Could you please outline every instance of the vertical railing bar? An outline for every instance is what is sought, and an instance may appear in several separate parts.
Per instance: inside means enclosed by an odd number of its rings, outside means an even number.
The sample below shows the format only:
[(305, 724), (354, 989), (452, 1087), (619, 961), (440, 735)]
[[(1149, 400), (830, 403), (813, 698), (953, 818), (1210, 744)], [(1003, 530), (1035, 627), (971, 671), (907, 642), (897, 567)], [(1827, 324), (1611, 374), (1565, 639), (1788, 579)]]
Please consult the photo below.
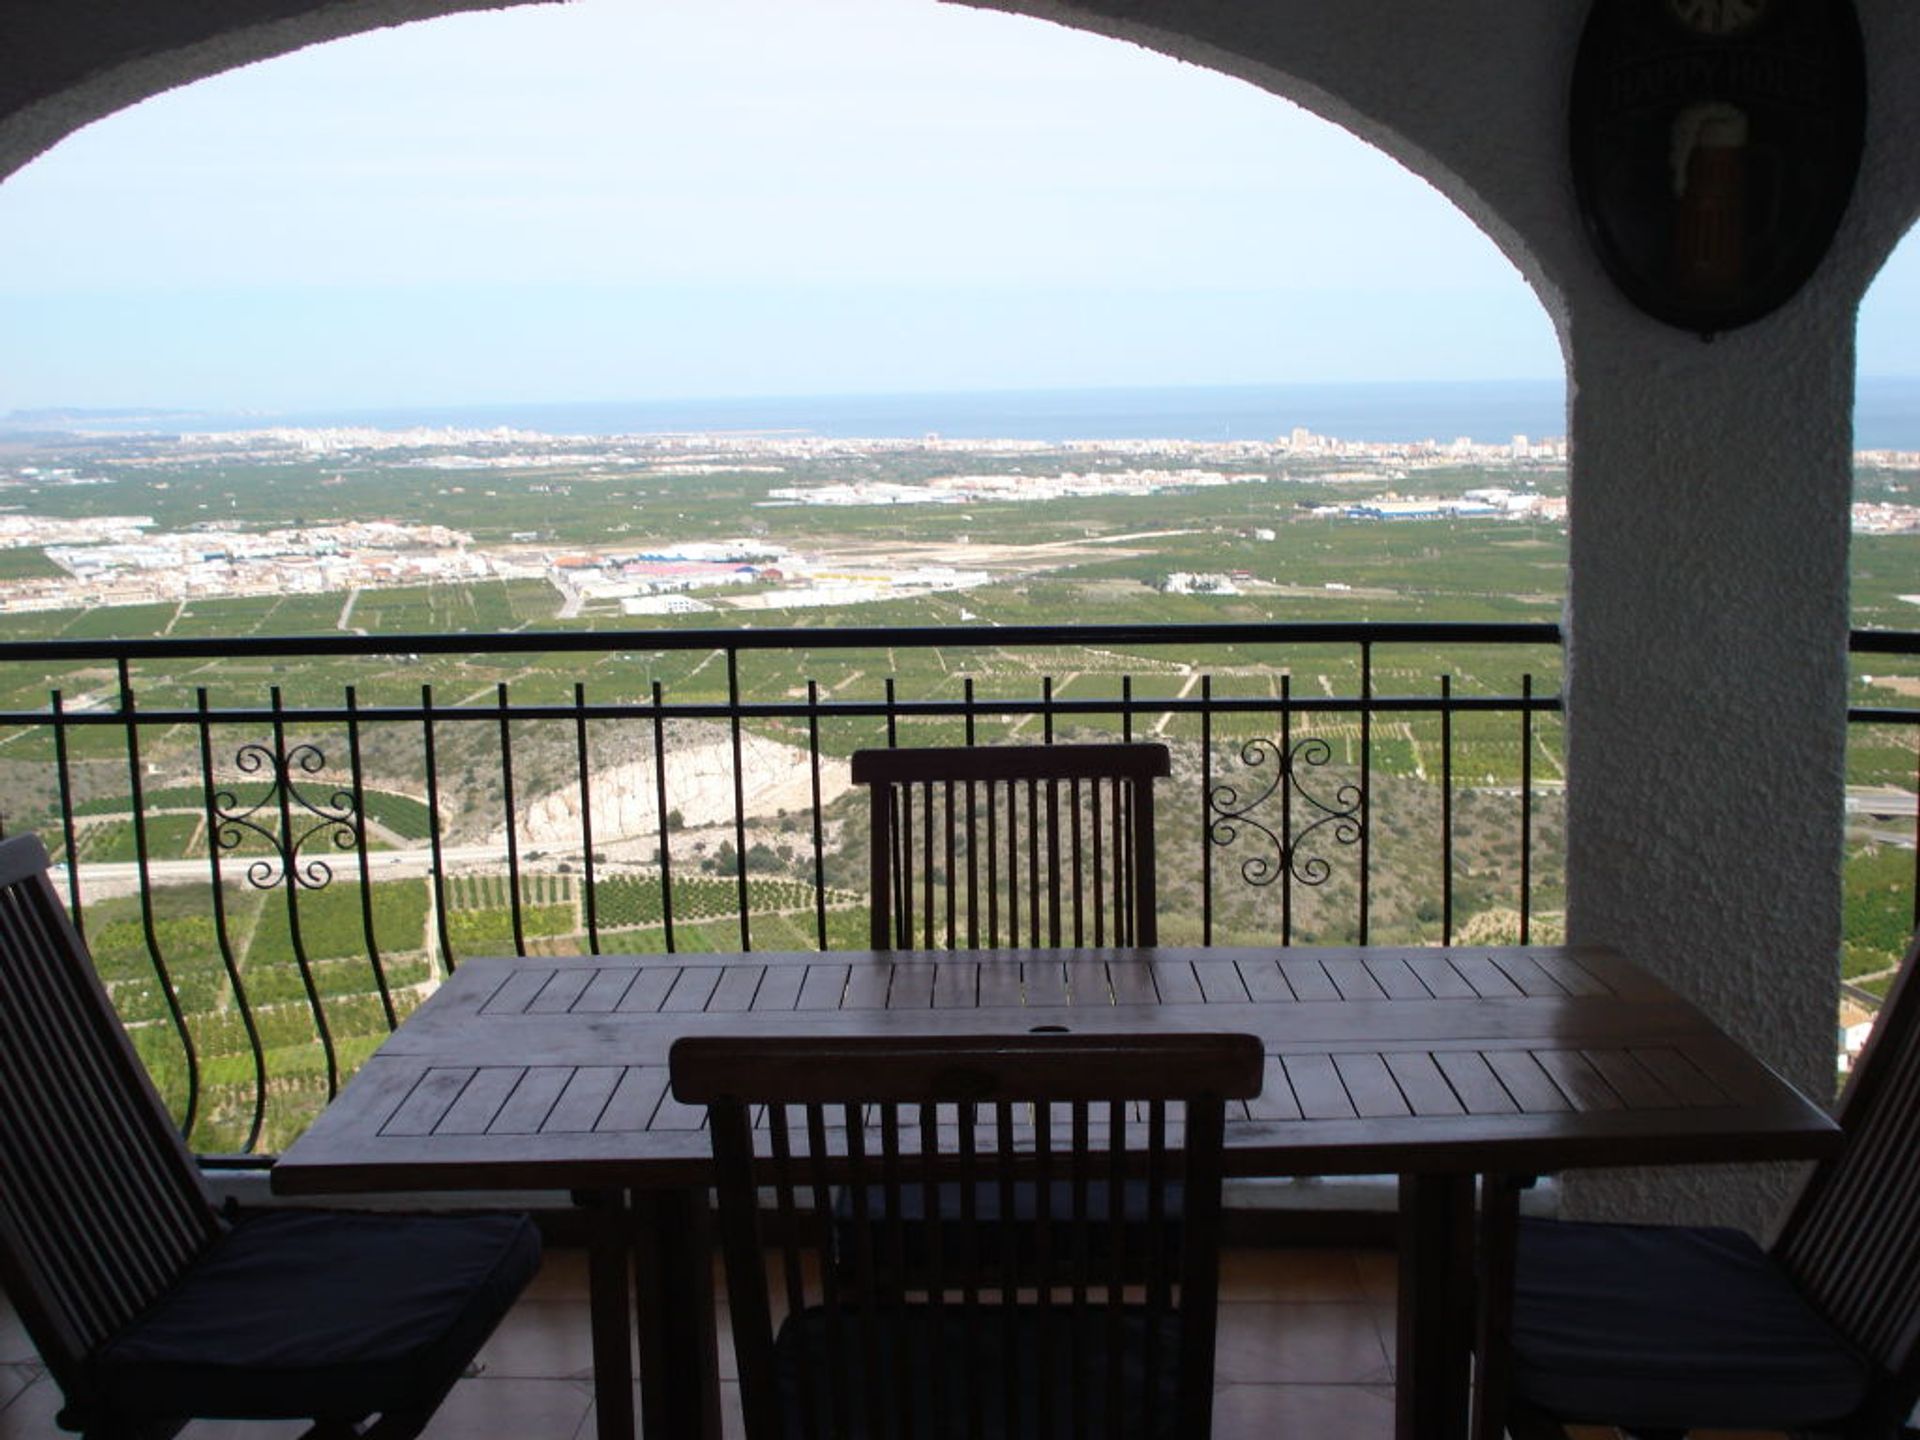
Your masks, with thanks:
[(892, 903), (892, 947), (899, 949), (910, 949), (912, 928), (911, 893), (909, 881), (912, 819), (909, 787), (905, 785), (889, 785), (885, 792), (887, 819), (887, 850), (885, 858), (889, 873), (889, 893)]
[(584, 912), (590, 954), (600, 955), (597, 906), (597, 878), (592, 817), (591, 763), (588, 725), (585, 712), (584, 682), (576, 681), (574, 688), (576, 765), (578, 777), (583, 854), (582, 866)]
[(808, 711), (808, 741), (811, 805), (812, 859), (818, 948), (822, 951), (828, 950), (827, 913), (824, 856), (824, 837), (822, 809), (821, 766), (818, 687), (817, 680), (809, 679), (807, 683)]
[(945, 946), (952, 951), (957, 945), (957, 839), (958, 827), (956, 821), (957, 788), (955, 782), (950, 779), (944, 782), (945, 823), (943, 827), (944, 845), (945, 907)]
[[(1044, 866), (1032, 869), (1035, 886), (1032, 897), (1035, 907), (1033, 926), (1037, 937), (1039, 919), (1038, 913), (1042, 870), (1045, 878), (1048, 945), (1058, 948), (1060, 941), (1061, 919), (1058, 793), (1057, 781), (1046, 781), (1045, 858)], [(1043, 744), (1051, 746), (1055, 741), (1054, 676), (1043, 676)], [(1037, 809), (1030, 815), (1030, 825), (1034, 833), (1030, 850), (1039, 844), (1039, 813)]]
[[(966, 780), (966, 825), (967, 949), (978, 949), (979, 940), (978, 842), (975, 781)], [(970, 748), (976, 744), (975, 686), (973, 676), (963, 678), (964, 720), (965, 744)], [(991, 786), (988, 790), (989, 815), (991, 815)]]
[(1360, 645), (1361, 671), (1360, 747), (1360, 806), (1358, 898), (1359, 914), (1358, 943), (1363, 946), (1369, 943), (1370, 915), (1370, 841), (1371, 830), (1370, 793), (1373, 688), (1372, 645), (1371, 640), (1361, 640)]
[(1530, 672), (1522, 675), (1521, 756), (1521, 854), (1519, 944), (1530, 944), (1532, 886), (1531, 881), (1532, 855), (1532, 757), (1533, 713), (1532, 709), (1533, 677)]
[(51, 718), (53, 727), (57, 776), (60, 798), (67, 873), (68, 902), (71, 918), (78, 932), (85, 938), (85, 924), (81, 896), (74, 807), (63, 695), (62, 690), (56, 689), (50, 693)]
[(986, 884), (988, 927), (988, 945), (995, 948), (999, 946), (999, 889), (998, 878), (999, 852), (997, 832), (997, 784), (990, 779), (979, 782), (986, 797)]
[[(889, 786), (887, 792), (890, 824), (889, 831), (890, 850), (887, 858), (891, 871), (891, 894), (893, 901), (893, 944), (900, 949), (910, 948), (912, 931), (911, 906), (912, 896), (907, 878), (910, 870), (911, 824), (910, 795), (905, 787)], [(886, 711), (886, 748), (898, 748), (896, 677), (890, 675), (884, 678), (883, 688)]]
[(449, 976), (458, 966), (451, 943), (448, 910), (448, 887), (441, 831), (441, 811), (437, 765), (437, 749), (431, 683), (422, 684), (421, 710), (423, 730), (423, 754), (429, 814), (429, 841), (437, 936), (440, 941), (442, 966)]
[(501, 756), (501, 774), (509, 889), (510, 920), (516, 954), (524, 956), (526, 952), (518, 850), (518, 822), (514, 781), (512, 744), (507, 682), (501, 681), (497, 687), (498, 727)]
[[(398, 1019), (376, 934), (372, 899), (373, 885), (367, 840), (364, 771), (360, 734), (356, 686), (348, 685), (345, 689), (349, 767), (353, 813), (352, 824), (360, 889), (360, 906), (363, 935), (371, 968), (389, 1032), (398, 1027)], [(201, 691), (203, 714), (205, 709), (205, 689)], [(211, 767), (206, 772), (211, 783)]]
[[(1085, 945), (1084, 868), (1082, 850), (1083, 841), (1081, 803), (1081, 782), (1075, 778), (1069, 784), (1068, 800), (1070, 827), (1069, 841), (1070, 883), (1072, 902), (1073, 928), (1072, 944), (1076, 947)], [(1097, 788), (1098, 779), (1089, 782), (1092, 787)]]
[(743, 749), (741, 702), (738, 666), (739, 650), (730, 646), (725, 652), (728, 688), (730, 737), (733, 777), (736, 882), (741, 951), (751, 952), (750, 902), (747, 863), (747, 848), (744, 800)]
[(931, 780), (922, 781), (922, 931), (925, 949), (933, 949), (936, 919), (934, 897), (935, 817), (934, 787)]
[(1129, 674), (1123, 674), (1121, 678), (1122, 696), (1122, 740), (1126, 743), (1132, 743), (1134, 739), (1134, 716), (1133, 677)]
[[(183, 1135), (191, 1135), (198, 1112), (200, 1081), (198, 1054), (158, 939), (154, 913), (150, 861), (145, 820), (143, 769), (138, 730), (137, 706), (131, 680), (129, 659), (123, 655), (116, 660), (121, 708), (126, 733), (133, 833), (136, 853), (139, 902), (143, 935), (175, 1031), (182, 1044), (186, 1063), (188, 1092), (185, 1116), (180, 1126)], [(69, 865), (77, 865), (77, 858), (69, 850)]]
[(1293, 929), (1293, 884), (1295, 859), (1292, 835), (1294, 776), (1293, 713), (1291, 703), (1291, 672), (1289, 667), (1281, 674), (1281, 741), (1279, 762), (1281, 766), (1281, 862), (1282, 946), (1291, 946)]
[[(1108, 943), (1104, 849), (1106, 842), (1102, 820), (1103, 787), (1096, 781), (1091, 787), (1091, 817), (1092, 846), (1091, 867), (1093, 876), (1094, 942), (1098, 948)], [(1116, 945), (1122, 942), (1116, 925), (1112, 940)]]
[(267, 1091), (264, 1050), (238, 961), (233, 951), (225, 900), (220, 851), (219, 817), (212, 757), (209, 692), (203, 685), (196, 692), (199, 715), (198, 731), (209, 864), (209, 879), (216, 941), (252, 1055), (254, 1075), (254, 1099), (247, 1138), (242, 1148), (247, 1152), (253, 1152), (263, 1128)]
[[(1912, 889), (1913, 907), (1910, 929), (1920, 930), (1920, 805), (1916, 805), (1915, 826), (1915, 858)], [(1916, 774), (1915, 792), (1920, 796), (1920, 725), (1915, 728)]]
[(1213, 945), (1213, 888), (1212, 801), (1213, 723), (1211, 674), (1201, 676), (1201, 768), (1200, 825), (1202, 921), (1202, 942), (1205, 947)]
[(1114, 857), (1113, 891), (1115, 907), (1115, 942), (1128, 947), (1137, 943), (1132, 903), (1134, 854), (1132, 840), (1133, 818), (1133, 796), (1124, 782), (1116, 778), (1111, 781), (1111, 809), (1114, 827), (1112, 850)]
[[(1040, 915), (1039, 844), (1040, 814), (1037, 781), (1029, 778), (1026, 785), (1026, 812), (1025, 821), (1027, 861), (1027, 885), (1025, 895), (1028, 914), (1029, 946), (1040, 947)], [(1015, 871), (1017, 855), (1012, 846), (1014, 831), (1009, 829), (1010, 852), (1009, 856), (1010, 886), (1017, 890), (1018, 880)], [(1013, 935), (1017, 944), (1019, 932), (1017, 922), (1013, 927)], [(1010, 815), (1018, 809), (1017, 799), (1010, 806)]]
[(1441, 710), (1441, 772), (1442, 838), (1443, 944), (1453, 944), (1454, 880), (1454, 808), (1451, 676), (1443, 674), (1440, 678)]
[(659, 838), (658, 853), (665, 952), (672, 955), (676, 950), (675, 942), (668, 810), (664, 753), (663, 683), (656, 677), (651, 684), (653, 750), (657, 825)]
[(293, 817), (294, 786), (292, 776), (294, 763), (287, 750), (284, 699), (280, 685), (270, 686), (272, 757), (276, 781), (281, 855), (281, 885), (284, 891), (290, 943), (325, 1058), (329, 1101), (337, 1095), (339, 1084), (338, 1058), (325, 1011), (325, 1004), (306, 949), (300, 915), (299, 894), (302, 887)]

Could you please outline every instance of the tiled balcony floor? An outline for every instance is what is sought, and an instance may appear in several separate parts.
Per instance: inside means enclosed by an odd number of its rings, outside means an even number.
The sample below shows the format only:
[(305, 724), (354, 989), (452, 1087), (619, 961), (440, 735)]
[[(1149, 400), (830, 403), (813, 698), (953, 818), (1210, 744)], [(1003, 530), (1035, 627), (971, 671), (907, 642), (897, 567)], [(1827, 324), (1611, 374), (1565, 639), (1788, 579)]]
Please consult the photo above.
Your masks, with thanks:
[[(1218, 1356), (1217, 1440), (1268, 1440), (1289, 1435), (1391, 1440), (1394, 1261), (1386, 1252), (1304, 1249), (1229, 1251), (1224, 1270)], [(593, 1436), (590, 1351), (584, 1258), (579, 1251), (550, 1251), (541, 1273), (481, 1354), (479, 1375), (461, 1381), (427, 1432), (431, 1440), (585, 1440)], [(54, 1440), (59, 1399), (12, 1309), (0, 1298), (0, 1440)], [(304, 1428), (296, 1423), (199, 1422), (182, 1433), (191, 1440), (291, 1440)], [(741, 1435), (731, 1360), (723, 1329), (722, 1368), (729, 1437)]]

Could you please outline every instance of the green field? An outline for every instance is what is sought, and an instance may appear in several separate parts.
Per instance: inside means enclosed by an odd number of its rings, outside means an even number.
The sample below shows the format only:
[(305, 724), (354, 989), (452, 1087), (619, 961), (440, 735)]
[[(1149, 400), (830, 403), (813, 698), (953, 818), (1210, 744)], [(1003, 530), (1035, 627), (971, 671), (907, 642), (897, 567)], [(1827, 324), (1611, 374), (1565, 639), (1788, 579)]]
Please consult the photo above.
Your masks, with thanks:
[[(889, 744), (1154, 738), (1175, 753), (1158, 814), (1162, 938), (1197, 943), (1208, 896), (1215, 943), (1353, 941), (1401, 942), (1442, 940), (1484, 941), (1556, 937), (1563, 907), (1565, 737), (1558, 715), (1457, 714), (1448, 755), (1438, 717), (1396, 703), (1437, 697), (1445, 676), (1457, 699), (1558, 693), (1558, 647), (1375, 645), (1330, 645), (817, 647), (807, 632), (866, 626), (1285, 621), (1556, 621), (1566, 592), (1567, 539), (1560, 528), (1477, 520), (1370, 523), (1312, 516), (1306, 507), (1381, 493), (1390, 482), (1324, 483), (1306, 466), (1264, 482), (1157, 495), (955, 507), (765, 508), (769, 487), (856, 478), (916, 479), (1045, 464), (1029, 456), (905, 451), (798, 458), (783, 473), (683, 476), (541, 467), (459, 472), (406, 468), (374, 455), (236, 463), (91, 460), (105, 484), (24, 488), (13, 498), (51, 516), (153, 514), (163, 529), (190, 526), (210, 512), (255, 528), (377, 515), (460, 528), (490, 546), (530, 532), (555, 547), (754, 537), (801, 551), (1081, 544), (1071, 559), (1010, 562), (981, 588), (832, 610), (730, 612), (630, 621), (604, 602), (562, 621), (560, 592), (533, 578), (367, 590), (290, 595), (8, 614), (9, 638), (230, 637), (497, 631), (791, 627), (791, 647), (739, 656), (741, 697), (796, 707), (817, 690), (819, 766), (830, 786), (856, 748)], [(732, 950), (741, 943), (728, 725), (680, 711), (729, 698), (724, 657), (627, 642), (608, 652), (138, 660), (128, 677), (143, 724), (68, 725), (63, 763), (47, 714), (107, 714), (122, 696), (111, 664), (1, 665), (0, 824), (59, 837), (62, 795), (71, 796), (78, 856), (91, 866), (134, 862), (133, 788), (138, 776), (148, 860), (199, 864), (193, 883), (149, 875), (150, 891), (88, 903), (82, 916), (104, 978), (169, 1100), (184, 1115), (189, 1073), (175, 1003), (200, 1066), (193, 1143), (208, 1151), (246, 1145), (263, 1092), (260, 1148), (277, 1149), (326, 1102), (330, 1073), (345, 1075), (453, 964), (477, 954), (589, 947), (578, 732), (572, 717), (500, 716), (529, 706), (626, 705), (626, 713), (585, 726), (594, 821), (593, 925), (602, 950), (665, 948), (668, 911), (650, 766), (656, 739), (687, 768), (670, 771), (667, 804), (674, 948)], [(747, 776), (746, 867), (754, 948), (815, 948), (822, 901), (829, 949), (866, 941), (864, 817), (855, 796), (830, 801), (822, 817), (820, 896), (805, 787), (764, 805), (751, 797), (807, 772), (813, 743), (802, 715), (751, 717), (744, 739), (776, 744)], [(1223, 783), (1251, 796), (1268, 776), (1243, 745), (1323, 741), (1324, 763), (1301, 764), (1291, 823), (1301, 829), (1366, 775), (1369, 862), (1326, 825), (1302, 849), (1328, 866), (1321, 882), (1249, 883), (1241, 868), (1260, 853), (1256, 827), (1209, 848), (1201, 830), (1208, 797)], [(1911, 926), (1914, 852), (1897, 825), (1855, 838), (1847, 867), (1845, 973), (1875, 988)], [(278, 699), (285, 757), (313, 756), (285, 798), (302, 857), (332, 866), (323, 888), (252, 890), (246, 864), (270, 857), (271, 839), (247, 834), (222, 854), (220, 902), (209, 886), (204, 765), (228, 813), (247, 812), (277, 839), (281, 793), (257, 765)], [(1856, 536), (1852, 551), (1855, 624), (1913, 629), (1920, 536)], [(1920, 724), (1853, 726), (1848, 783), (1914, 791)], [(1856, 705), (1920, 706), (1920, 660), (1862, 656), (1853, 666)], [(321, 815), (349, 815), (357, 749), (373, 885)], [(883, 704), (976, 699), (975, 718), (832, 714), (833, 703)], [(1460, 468), (1418, 472), (1399, 489), (1451, 494), (1514, 476)], [(466, 857), (424, 881), (385, 850), (424, 850), (431, 836)], [(1171, 571), (1230, 573), (1239, 594), (1171, 594), (1162, 588)], [(0, 581), (47, 574), (42, 552), (0, 551)], [(1205, 695), (1222, 706), (1208, 722), (1166, 707)], [(1375, 713), (1359, 715), (1311, 708), (1366, 692)], [(419, 707), (427, 698), (437, 718), (380, 718), (380, 707)], [(509, 823), (523, 869), (517, 893), (505, 870)], [(1530, 766), (1536, 801), (1524, 818), (1516, 788)], [(256, 1081), (250, 1013), (264, 1054), (264, 1092)], [(1876, 472), (1860, 482), (1866, 499), (1896, 482)], [(656, 684), (669, 706), (662, 725), (647, 704)], [(511, 753), (515, 800), (510, 814), (502, 771)], [(1122, 464), (1092, 453), (1075, 470)], [(1563, 475), (1527, 477), (1554, 494)]]

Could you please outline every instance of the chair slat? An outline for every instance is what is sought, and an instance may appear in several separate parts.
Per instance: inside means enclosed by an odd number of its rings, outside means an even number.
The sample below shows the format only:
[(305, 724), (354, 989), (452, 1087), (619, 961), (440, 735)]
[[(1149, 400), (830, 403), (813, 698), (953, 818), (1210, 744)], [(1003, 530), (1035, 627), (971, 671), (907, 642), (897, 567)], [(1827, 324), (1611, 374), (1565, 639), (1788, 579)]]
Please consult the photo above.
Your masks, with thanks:
[[(676, 1099), (708, 1105), (748, 1440), (855, 1429), (872, 1437), (964, 1433), (975, 1436), (1204, 1434), (1211, 1404), (1213, 1324), (1191, 1310), (1217, 1301), (1218, 1215), (1224, 1104), (1258, 1094), (1265, 1063), (1255, 1037), (1223, 1035), (919, 1037), (691, 1037), (676, 1044), (670, 1060)], [(1141, 1291), (1131, 1262), (1157, 1252), (1164, 1273)], [(784, 1293), (788, 1318), (776, 1340), (768, 1297)], [(933, 1226), (902, 1223), (914, 1196)], [(746, 1119), (757, 1105), (768, 1115), (757, 1139)], [(790, 1106), (806, 1107), (800, 1133), (785, 1120)], [(756, 1204), (762, 1185), (776, 1193), (771, 1211)], [(810, 1191), (811, 1216), (794, 1203)], [(1142, 1240), (1143, 1225), (1168, 1232)]]
[(1840, 1156), (1814, 1169), (1775, 1243), (1775, 1253), (1814, 1303), (1902, 1387), (1920, 1390), (1920, 981), (1920, 935), (1916, 935), (1841, 1099), (1838, 1118), (1846, 1139)]
[(1064, 745), (953, 747), (859, 751), (853, 758), (853, 779), (869, 787), (872, 843), (870, 943), (876, 948), (991, 948), (1006, 944), (1046, 947), (1150, 943), (1155, 934), (1152, 782), (1171, 770), (1165, 745)]
[(159, 1296), (216, 1237), (220, 1227), (195, 1165), (145, 1072), (47, 876), (46, 853), (36, 838), (21, 835), (0, 848), (0, 1064), (0, 1171), (7, 1178), (0, 1202), (0, 1249), (5, 1255), (5, 1282), (56, 1379), (73, 1394), (85, 1355)]

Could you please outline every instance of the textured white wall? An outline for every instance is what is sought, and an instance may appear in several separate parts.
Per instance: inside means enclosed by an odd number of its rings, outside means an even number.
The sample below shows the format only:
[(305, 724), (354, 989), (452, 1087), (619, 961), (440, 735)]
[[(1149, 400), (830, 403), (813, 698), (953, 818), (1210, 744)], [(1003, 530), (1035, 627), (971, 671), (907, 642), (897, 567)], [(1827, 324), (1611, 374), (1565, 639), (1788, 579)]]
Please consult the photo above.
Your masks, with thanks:
[[(1700, 1001), (1779, 1070), (1816, 1093), (1831, 1086), (1840, 890), (1853, 314), (1861, 294), (1920, 206), (1920, 7), (1907, 0), (1858, 0), (1871, 54), (1869, 153), (1856, 199), (1825, 269), (1785, 310), (1710, 345), (1637, 316), (1617, 295), (1588, 251), (1574, 206), (1564, 134), (1568, 78), (1586, 5), (1538, 0), (1337, 0), (969, 0), (1135, 41), (1284, 94), (1379, 146), (1455, 200), (1516, 263), (1557, 325), (1569, 363), (1572, 563), (1568, 612), (1569, 926), (1575, 940), (1612, 943)], [(501, 0), (329, 0), (265, 25), (225, 26), (214, 3), (178, 5), (180, 43), (121, 44), (87, 67), (84, 15), (56, 42), (70, 85), (0, 112), (0, 176), (83, 123), (170, 85), (337, 35)], [(1708, 1215), (1759, 1226), (1776, 1203), (1780, 1178), (1705, 1171), (1574, 1177), (1568, 1203), (1589, 1213), (1669, 1218)], [(36, 0), (0, 0), (0, 19), (46, 13)], [(34, 65), (31, 47), (16, 45), (12, 65)]]

